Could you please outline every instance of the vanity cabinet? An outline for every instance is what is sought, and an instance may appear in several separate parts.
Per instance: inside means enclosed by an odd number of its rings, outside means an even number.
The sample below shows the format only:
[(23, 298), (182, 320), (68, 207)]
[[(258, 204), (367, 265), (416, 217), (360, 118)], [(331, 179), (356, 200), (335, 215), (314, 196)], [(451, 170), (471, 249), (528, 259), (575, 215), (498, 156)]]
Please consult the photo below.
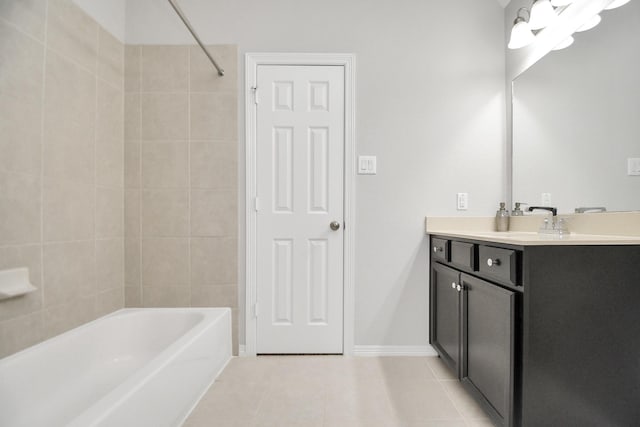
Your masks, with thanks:
[(443, 248), (439, 257), (431, 256), (430, 309), (430, 341), (441, 358), (497, 425), (521, 427), (556, 426), (607, 427), (640, 425), (640, 244), (582, 244), (573, 242), (522, 244), (511, 244), (442, 234), (431, 237), (431, 251), (436, 237), (438, 246)]
[[(479, 248), (476, 244), (451, 240), (444, 245), (449, 247), (450, 259), (439, 258), (432, 261), (430, 294), (431, 309), (430, 341), (443, 361), (463, 383), (466, 388), (495, 420), (504, 425), (512, 425), (513, 411), (513, 395), (516, 307), (516, 292), (470, 274), (477, 269)], [(509, 263), (505, 254), (496, 248), (486, 248), (492, 257), (490, 263), (500, 269), (496, 271), (489, 270), (491, 275), (501, 275)], [(510, 277), (508, 270), (505, 277)]]

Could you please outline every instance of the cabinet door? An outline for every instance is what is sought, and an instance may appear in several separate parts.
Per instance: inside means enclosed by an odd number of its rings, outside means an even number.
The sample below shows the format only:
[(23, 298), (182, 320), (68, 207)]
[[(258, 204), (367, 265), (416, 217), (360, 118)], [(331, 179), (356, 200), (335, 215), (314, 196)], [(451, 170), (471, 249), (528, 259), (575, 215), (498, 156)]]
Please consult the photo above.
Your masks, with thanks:
[(512, 426), (513, 412), (514, 342), (515, 318), (515, 293), (477, 278), (462, 274), (461, 279), (464, 291), (462, 297), (462, 332), (463, 336), (462, 373), (463, 381), (493, 417), (503, 425)]
[(430, 341), (443, 360), (455, 373), (459, 378), (460, 374), (460, 338), (461, 334), (460, 323), (460, 293), (458, 290), (460, 274), (456, 270), (434, 263), (432, 270), (432, 276), (430, 292), (430, 318), (431, 322), (430, 329)]

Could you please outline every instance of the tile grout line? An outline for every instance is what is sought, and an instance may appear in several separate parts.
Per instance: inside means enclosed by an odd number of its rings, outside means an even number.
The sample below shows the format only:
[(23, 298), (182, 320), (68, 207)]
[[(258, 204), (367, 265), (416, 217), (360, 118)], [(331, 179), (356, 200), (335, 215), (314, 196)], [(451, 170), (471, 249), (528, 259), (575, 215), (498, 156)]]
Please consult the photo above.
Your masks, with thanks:
[(40, 302), (41, 302), (40, 315), (41, 335), (38, 339), (43, 339), (45, 335), (44, 312), (45, 314), (45, 283), (44, 260), (44, 169), (45, 121), (46, 82), (47, 61), (48, 53), (47, 47), (48, 41), (48, 27), (49, 1), (45, 2), (45, 11), (43, 43), (42, 89), (41, 100), (40, 147), (40, 240), (40, 285), (41, 289)]
[(188, 291), (189, 297), (188, 306), (192, 308), (193, 304), (192, 274), (191, 267), (192, 262), (191, 255), (192, 234), (191, 211), (192, 207), (191, 192), (191, 112), (191, 46), (188, 44), (186, 48), (187, 52), (187, 188), (187, 213), (188, 215), (187, 220), (188, 226), (187, 231), (188, 235), (187, 242), (187, 257), (188, 261), (187, 270), (188, 275), (187, 279), (188, 283)]
[[(142, 213), (142, 146), (139, 142), (138, 147), (138, 167), (139, 181), (138, 202), (138, 247), (138, 263), (139, 285), (138, 294), (140, 301), (139, 306), (144, 307), (143, 276), (143, 264)], [(138, 69), (138, 89), (137, 93), (138, 99), (138, 131), (137, 133), (138, 141), (140, 141), (142, 137), (142, 96), (141, 92), (142, 86), (143, 61), (142, 54), (142, 45), (137, 45)]]

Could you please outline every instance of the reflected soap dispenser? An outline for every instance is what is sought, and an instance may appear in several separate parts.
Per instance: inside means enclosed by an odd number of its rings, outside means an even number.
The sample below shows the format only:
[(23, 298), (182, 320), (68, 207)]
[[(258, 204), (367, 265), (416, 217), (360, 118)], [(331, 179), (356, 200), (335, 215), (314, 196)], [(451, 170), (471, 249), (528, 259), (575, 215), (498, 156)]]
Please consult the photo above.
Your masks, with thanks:
[(509, 227), (509, 217), (510, 219), (509, 213), (505, 206), (505, 202), (500, 202), (500, 208), (496, 214), (496, 230), (500, 232), (504, 232), (508, 231)]

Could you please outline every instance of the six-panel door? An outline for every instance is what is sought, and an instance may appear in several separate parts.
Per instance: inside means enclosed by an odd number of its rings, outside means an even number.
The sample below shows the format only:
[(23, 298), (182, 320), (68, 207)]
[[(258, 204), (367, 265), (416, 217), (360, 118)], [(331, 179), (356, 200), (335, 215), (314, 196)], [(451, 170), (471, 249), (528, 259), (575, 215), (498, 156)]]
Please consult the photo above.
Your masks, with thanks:
[(257, 75), (257, 193), (259, 204), (257, 215), (257, 353), (343, 353), (343, 208), (344, 156), (344, 70), (342, 66), (275, 66), (259, 65)]

